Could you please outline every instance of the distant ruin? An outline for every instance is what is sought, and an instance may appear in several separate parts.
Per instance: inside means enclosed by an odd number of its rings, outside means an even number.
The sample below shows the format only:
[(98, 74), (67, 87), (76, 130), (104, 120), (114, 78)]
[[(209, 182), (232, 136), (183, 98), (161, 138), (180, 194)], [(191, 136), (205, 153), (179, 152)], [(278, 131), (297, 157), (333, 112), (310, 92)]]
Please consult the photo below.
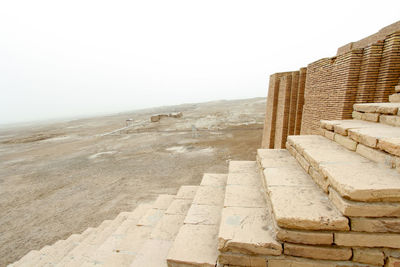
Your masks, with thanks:
[(352, 117), (353, 104), (359, 103), (388, 102), (389, 95), (393, 94), (400, 77), (400, 21), (382, 29), (378, 32), (359, 41), (350, 43), (339, 48), (336, 57), (324, 58), (309, 64), (308, 66), (297, 71), (275, 73), (270, 76), (264, 131), (262, 143), (262, 148), (285, 148), (287, 135), (310, 134), (317, 134), (319, 130), (319, 120), (324, 119), (348, 119)]

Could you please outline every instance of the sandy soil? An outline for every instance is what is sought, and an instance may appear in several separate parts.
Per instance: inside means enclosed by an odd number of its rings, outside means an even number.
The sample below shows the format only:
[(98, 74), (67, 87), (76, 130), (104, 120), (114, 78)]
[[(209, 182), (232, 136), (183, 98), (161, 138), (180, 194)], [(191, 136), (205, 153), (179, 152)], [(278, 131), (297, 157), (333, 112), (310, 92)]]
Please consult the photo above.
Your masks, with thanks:
[[(120, 211), (131, 211), (140, 203), (152, 201), (161, 193), (175, 194), (181, 185), (198, 185), (204, 172), (226, 173), (229, 160), (255, 160), (256, 149), (260, 146), (264, 116), (265, 98), (256, 98), (244, 100), (223, 101), (158, 108), (108, 116), (59, 122), (0, 128), (0, 267), (19, 259), (32, 249), (39, 249), (60, 239), (64, 239), (74, 233), (81, 233), (88, 227), (96, 227), (104, 220), (114, 218)], [(183, 118), (164, 118), (159, 122), (151, 123), (149, 117), (155, 113), (183, 111)], [(128, 117), (134, 120), (133, 127), (111, 134), (103, 135), (125, 126), (125, 121)], [(198, 130), (193, 133), (192, 124)]]

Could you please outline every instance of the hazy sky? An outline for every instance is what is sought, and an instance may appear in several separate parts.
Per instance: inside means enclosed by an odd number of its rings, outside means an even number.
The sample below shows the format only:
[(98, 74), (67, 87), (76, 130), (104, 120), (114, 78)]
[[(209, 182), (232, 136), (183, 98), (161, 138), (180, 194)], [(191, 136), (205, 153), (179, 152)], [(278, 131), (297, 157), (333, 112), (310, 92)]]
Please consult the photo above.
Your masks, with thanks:
[(193, 0), (89, 1), (81, 0), (77, 1), (1, 0), (0, 5), (0, 124), (5, 123), (123, 111), (146, 107), (221, 99), (247, 98), (267, 95), (268, 76), (274, 72), (295, 70), (323, 57), (334, 56), (338, 47), (366, 36), (400, 19), (400, 1), (337, 1), (321, 1)]

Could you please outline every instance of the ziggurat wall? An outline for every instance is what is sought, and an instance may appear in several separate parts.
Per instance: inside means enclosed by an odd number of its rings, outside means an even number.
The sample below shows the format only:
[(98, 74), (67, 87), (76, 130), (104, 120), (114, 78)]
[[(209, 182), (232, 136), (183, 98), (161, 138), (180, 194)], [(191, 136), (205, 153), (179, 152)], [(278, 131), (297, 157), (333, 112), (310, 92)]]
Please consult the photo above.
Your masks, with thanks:
[(297, 71), (273, 74), (270, 78), (263, 144), (264, 149), (258, 149), (255, 161), (230, 161), (227, 175), (205, 173), (199, 186), (181, 186), (176, 195), (160, 195), (154, 203), (141, 204), (133, 211), (120, 213), (115, 219), (104, 221), (101, 225), (36, 251), (32, 251), (10, 266), (61, 266), (204, 267), (363, 267), (371, 266), (400, 267), (400, 69), (399, 32), (387, 32), (398, 29), (398, 22), (372, 36), (340, 48), (336, 57), (318, 60)]
[[(299, 80), (299, 71), (272, 74), (270, 77), (265, 125), (262, 143), (262, 148), (284, 148), (286, 137), (290, 135), (303, 134), (316, 134), (319, 130), (319, 120), (324, 119), (351, 119), (353, 104), (358, 103), (387, 102), (389, 95), (394, 93), (394, 89), (400, 76), (400, 22), (396, 22), (375, 34), (356, 42), (351, 43), (339, 48), (336, 57), (324, 58), (309, 64), (306, 68), (301, 68)], [(283, 86), (290, 78), (294, 82)]]

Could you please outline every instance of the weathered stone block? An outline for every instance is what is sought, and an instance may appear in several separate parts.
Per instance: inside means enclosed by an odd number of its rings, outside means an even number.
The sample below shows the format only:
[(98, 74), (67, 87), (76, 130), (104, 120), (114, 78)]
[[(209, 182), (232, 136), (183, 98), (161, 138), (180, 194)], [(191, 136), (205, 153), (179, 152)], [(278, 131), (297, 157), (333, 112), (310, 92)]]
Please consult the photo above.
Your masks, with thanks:
[(338, 134), (334, 136), (334, 141), (338, 143), (348, 149), (354, 151), (356, 150), (357, 142), (354, 141), (349, 138), (343, 136), (339, 134)]
[(353, 261), (361, 263), (370, 264), (380, 266), (384, 265), (385, 256), (382, 250), (378, 249), (357, 248), (353, 248)]
[(352, 249), (350, 248), (328, 247), (324, 247), (312, 246), (284, 243), (284, 254), (293, 256), (309, 258), (315, 259), (330, 260), (349, 260), (352, 256)]
[(396, 248), (400, 248), (400, 234), (384, 233), (369, 233), (351, 232), (343, 233), (338, 232), (334, 234), (334, 243), (340, 246), (355, 247), (379, 247)]

